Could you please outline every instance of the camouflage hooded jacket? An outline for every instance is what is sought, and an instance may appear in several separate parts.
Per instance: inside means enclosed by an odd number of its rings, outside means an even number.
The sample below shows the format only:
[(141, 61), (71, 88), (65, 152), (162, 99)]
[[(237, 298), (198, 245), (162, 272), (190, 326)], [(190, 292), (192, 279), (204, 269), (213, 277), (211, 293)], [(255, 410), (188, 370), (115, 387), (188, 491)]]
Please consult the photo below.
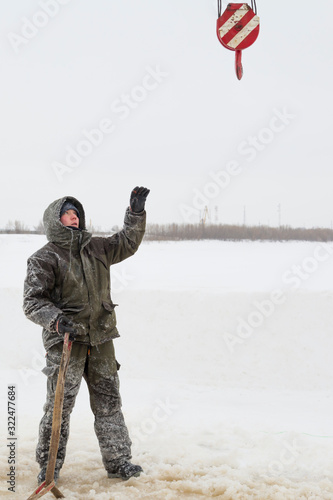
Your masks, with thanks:
[[(119, 336), (116, 326), (116, 317), (110, 293), (110, 266), (123, 260), (134, 254), (142, 241), (145, 229), (145, 212), (133, 214), (128, 207), (126, 211), (123, 229), (110, 237), (94, 237), (86, 230), (84, 209), (81, 203), (73, 197), (65, 197), (55, 201), (46, 209), (43, 220), (48, 243), (36, 252), (28, 259), (27, 274), (24, 284), (24, 296), (23, 309), (25, 314), (29, 319), (43, 327), (43, 340), (45, 350), (62, 340), (55, 328), (58, 317), (63, 314), (74, 322), (78, 332), (76, 341), (93, 345), (97, 345), (111, 339)], [(71, 202), (79, 211), (79, 230), (72, 229), (63, 225), (60, 221), (60, 210), (65, 201)]]

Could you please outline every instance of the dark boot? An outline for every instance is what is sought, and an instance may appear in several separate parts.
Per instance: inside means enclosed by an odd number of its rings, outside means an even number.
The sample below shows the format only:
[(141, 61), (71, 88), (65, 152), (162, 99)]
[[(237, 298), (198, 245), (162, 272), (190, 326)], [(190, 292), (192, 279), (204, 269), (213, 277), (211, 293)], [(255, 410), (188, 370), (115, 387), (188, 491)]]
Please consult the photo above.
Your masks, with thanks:
[(124, 480), (128, 480), (132, 477), (136, 477), (140, 476), (141, 472), (143, 472), (143, 470), (140, 465), (135, 465), (128, 461), (125, 461), (120, 464), (115, 468), (113, 470), (108, 472), (108, 478), (120, 478)]

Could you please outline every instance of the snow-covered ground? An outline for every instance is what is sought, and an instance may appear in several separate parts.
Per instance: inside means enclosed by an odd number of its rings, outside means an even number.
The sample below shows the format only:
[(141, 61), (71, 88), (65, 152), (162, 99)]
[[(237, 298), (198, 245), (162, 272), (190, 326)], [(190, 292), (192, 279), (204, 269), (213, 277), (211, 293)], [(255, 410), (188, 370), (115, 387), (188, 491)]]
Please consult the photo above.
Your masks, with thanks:
[[(213, 498), (236, 500), (256, 499), (265, 500), (333, 500), (333, 494), (333, 279), (333, 246), (318, 243), (224, 242), (204, 241), (200, 242), (159, 242), (143, 243), (137, 254), (112, 269), (114, 303), (118, 303), (117, 314), (121, 338), (115, 341), (117, 357), (122, 366), (120, 372), (124, 412), (133, 442), (133, 461), (142, 465), (146, 473), (127, 482), (107, 479), (102, 465), (84, 381), (72, 417), (67, 457), (58, 486), (68, 499), (122, 500), (127, 499), (194, 499)], [(1, 347), (0, 351), (1, 389), (0, 395), (1, 421), (1, 498), (26, 499), (34, 489), (38, 467), (34, 460), (34, 452), (45, 393), (46, 378), (40, 371), (44, 365), (44, 354), (41, 342), (41, 328), (27, 321), (22, 312), (22, 287), (26, 269), (26, 258), (45, 243), (44, 236), (1, 235), (0, 242), (1, 282), (0, 295)], [(17, 384), (16, 493), (8, 492), (7, 403), (7, 384)]]

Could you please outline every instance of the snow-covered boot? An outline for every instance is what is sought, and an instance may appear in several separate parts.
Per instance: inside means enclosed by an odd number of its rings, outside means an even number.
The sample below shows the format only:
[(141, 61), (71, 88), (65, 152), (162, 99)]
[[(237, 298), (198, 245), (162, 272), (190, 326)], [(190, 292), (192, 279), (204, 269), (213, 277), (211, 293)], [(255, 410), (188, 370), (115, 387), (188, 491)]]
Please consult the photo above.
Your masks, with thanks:
[(138, 477), (143, 471), (143, 470), (140, 465), (135, 465), (128, 461), (125, 461), (120, 464), (115, 468), (110, 471), (108, 471), (108, 478), (122, 478), (123, 480), (127, 480), (131, 478), (132, 477)]

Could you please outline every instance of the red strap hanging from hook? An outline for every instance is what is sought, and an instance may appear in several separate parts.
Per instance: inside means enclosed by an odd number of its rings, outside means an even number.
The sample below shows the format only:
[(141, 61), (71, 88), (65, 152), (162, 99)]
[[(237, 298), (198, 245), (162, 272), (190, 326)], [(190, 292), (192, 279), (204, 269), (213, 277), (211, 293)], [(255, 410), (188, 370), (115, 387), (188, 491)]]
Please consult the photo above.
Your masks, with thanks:
[(228, 49), (236, 52), (235, 57), (235, 66), (237, 78), (240, 80), (243, 74), (243, 70), (241, 60), (241, 51), (246, 48), (252, 45), (257, 38), (259, 33), (259, 18), (256, 14), (256, 4), (254, 0), (250, 3), (255, 7), (255, 12), (248, 4), (234, 3), (229, 3), (223, 14), (221, 16), (221, 0), (218, 0), (218, 11), (219, 17), (217, 21), (217, 35), (219, 40), (224, 47)]

